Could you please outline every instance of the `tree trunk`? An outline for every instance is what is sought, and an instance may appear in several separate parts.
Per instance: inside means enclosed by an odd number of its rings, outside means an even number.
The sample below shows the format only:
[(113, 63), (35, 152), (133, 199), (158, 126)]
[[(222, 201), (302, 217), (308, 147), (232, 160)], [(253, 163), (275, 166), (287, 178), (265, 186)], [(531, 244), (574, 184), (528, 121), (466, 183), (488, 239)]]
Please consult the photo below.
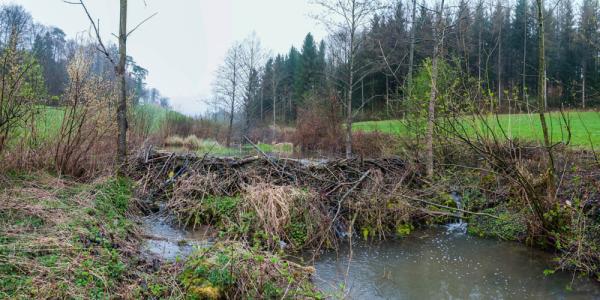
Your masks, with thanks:
[(433, 178), (434, 172), (434, 162), (433, 139), (435, 115), (435, 108), (437, 96), (438, 58), (441, 52), (440, 50), (443, 44), (444, 35), (442, 27), (444, 4), (444, 0), (442, 0), (437, 16), (436, 25), (434, 29), (434, 45), (431, 70), (431, 88), (428, 110), (428, 114), (426, 138), (426, 167), (427, 175), (429, 179)]
[(354, 82), (354, 67), (355, 45), (355, 36), (357, 24), (355, 24), (355, 3), (353, 0), (352, 5), (351, 30), (350, 35), (349, 68), (349, 77), (347, 93), (347, 103), (346, 108), (347, 112), (346, 121), (346, 137), (345, 146), (346, 158), (352, 158), (352, 126), (353, 120), (352, 101)]
[(409, 60), (408, 79), (407, 81), (409, 90), (409, 92), (412, 87), (413, 73), (414, 63), (415, 41), (415, 34), (416, 28), (415, 30), (416, 8), (416, 0), (413, 0), (412, 7), (412, 14), (411, 21), (412, 23), (410, 35), (410, 45)]
[(229, 147), (231, 146), (232, 135), (233, 131), (233, 124), (235, 109), (236, 100), (237, 84), (237, 75), (238, 53), (236, 52), (233, 59), (234, 63), (233, 62), (232, 87), (232, 93), (230, 103), (230, 114), (228, 127), (228, 131), (226, 141), (226, 146)]
[(276, 96), (277, 86), (275, 80), (275, 73), (273, 74), (272, 89), (272, 101), (273, 119), (272, 138), (272, 142), (275, 142), (276, 134)]
[(117, 75), (119, 82), (119, 101), (117, 109), (118, 138), (117, 145), (117, 161), (118, 173), (122, 173), (125, 164), (127, 159), (127, 131), (128, 127), (127, 118), (127, 91), (125, 71), (127, 54), (126, 50), (127, 32), (127, 0), (120, 0), (120, 15), (119, 38), (119, 52), (120, 56), (119, 63), (117, 67)]
[(582, 65), (582, 98), (581, 96), (582, 108), (585, 109), (586, 107), (586, 86), (585, 61)]
[(436, 44), (433, 49), (435, 53), (432, 59), (431, 74), (431, 88), (428, 111), (427, 133), (426, 140), (426, 162), (427, 174), (428, 178), (432, 178), (434, 174), (434, 162), (433, 141), (433, 137), (435, 114), (435, 108), (437, 93), (437, 83), (438, 63), (438, 59), (437, 55), (438, 47)]
[(502, 24), (503, 20), (501, 20), (500, 24), (498, 40), (498, 46), (499, 44), (498, 51), (497, 68), (498, 68), (497, 72), (498, 88), (498, 109), (501, 109), (502, 101)]
[(523, 44), (524, 42), (523, 48), (523, 52), (522, 73), (522, 97), (527, 109), (528, 114), (529, 112), (529, 100), (526, 93), (527, 93), (526, 88), (526, 66), (527, 44), (527, 9), (528, 5), (526, 1), (526, 5), (524, 7), (525, 12), (524, 15), (525, 18), (524, 23), (524, 30), (523, 35), (524, 33)]
[(553, 200), (556, 191), (555, 188), (555, 182), (554, 159), (552, 151), (552, 147), (545, 116), (546, 78), (545, 48), (544, 25), (544, 4), (543, 0), (537, 0), (538, 17), (539, 61), (538, 69), (539, 67), (538, 76), (538, 107), (540, 120), (544, 137), (544, 145), (546, 149), (548, 157), (547, 172), (547, 189), (548, 200)]
[(352, 127), (353, 119), (352, 112), (353, 114), (352, 107), (352, 97), (353, 75), (354, 75), (352, 70), (353, 68), (353, 59), (351, 58), (349, 86), (347, 93), (347, 105), (346, 110), (347, 108), (346, 127), (346, 135), (345, 148), (346, 158), (352, 158)]
[(477, 94), (479, 102), (481, 103), (481, 99), (483, 95), (482, 88), (482, 61), (481, 57), (482, 53), (482, 33), (483, 29), (484, 28), (480, 27), (478, 33), (478, 85), (478, 92)]

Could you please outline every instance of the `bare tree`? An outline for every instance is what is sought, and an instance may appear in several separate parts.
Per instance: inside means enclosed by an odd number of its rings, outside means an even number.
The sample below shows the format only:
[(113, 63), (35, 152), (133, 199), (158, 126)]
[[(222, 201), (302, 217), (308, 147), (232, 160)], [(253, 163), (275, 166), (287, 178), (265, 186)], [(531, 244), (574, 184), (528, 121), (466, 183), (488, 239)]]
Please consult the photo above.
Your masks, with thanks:
[(243, 99), (242, 105), (244, 116), (243, 136), (248, 136), (250, 128), (252, 116), (252, 111), (253, 107), (256, 103), (257, 92), (259, 91), (260, 84), (259, 80), (260, 76), (260, 69), (264, 63), (265, 53), (261, 47), (260, 41), (255, 33), (253, 33), (241, 43), (241, 55), (242, 66), (241, 73), (243, 77), (243, 83), (245, 90), (245, 96)]
[(538, 72), (538, 89), (537, 102), (540, 120), (544, 138), (544, 145), (546, 149), (548, 157), (547, 174), (547, 180), (548, 196), (549, 200), (553, 199), (556, 193), (555, 182), (554, 158), (552, 149), (553, 147), (552, 142), (549, 135), (548, 128), (545, 116), (546, 104), (546, 91), (547, 87), (546, 82), (545, 42), (544, 5), (544, 0), (536, 0), (538, 29), (538, 49), (539, 53)]
[(415, 38), (416, 30), (416, 4), (417, 6), (416, 0), (412, 0), (411, 17), (411, 22), (410, 41), (409, 60), (409, 64), (407, 78), (407, 86), (410, 90), (412, 87), (412, 83), (414, 63), (414, 56), (416, 40)]
[(352, 104), (354, 91), (359, 88), (362, 80), (365, 76), (365, 70), (369, 67), (364, 65), (357, 65), (356, 59), (362, 40), (358, 35), (373, 15), (382, 8), (380, 2), (376, 0), (317, 0), (314, 2), (323, 8), (324, 15), (318, 17), (328, 28), (333, 37), (337, 39), (337, 43), (331, 43), (331, 45), (337, 44), (341, 48), (339, 54), (338, 62), (343, 69), (343, 76), (337, 80), (344, 91), (345, 95), (346, 124), (345, 153), (348, 158), (352, 156), (352, 134), (353, 112)]
[(127, 132), (128, 128), (127, 115), (127, 92), (126, 73), (127, 51), (127, 38), (144, 23), (157, 14), (156, 13), (142, 21), (131, 30), (127, 32), (127, 0), (120, 0), (120, 12), (119, 33), (118, 37), (119, 43), (119, 60), (115, 61), (106, 47), (101, 36), (98, 23), (92, 17), (88, 9), (83, 0), (77, 2), (63, 1), (66, 3), (80, 5), (84, 10), (92, 26), (98, 42), (98, 50), (105, 55), (108, 60), (114, 65), (119, 85), (119, 96), (117, 108), (117, 123), (118, 127), (117, 148), (117, 154), (116, 161), (118, 168), (120, 174), (127, 159)]
[(229, 147), (232, 139), (234, 118), (240, 104), (238, 98), (242, 88), (242, 79), (243, 57), (242, 48), (240, 44), (236, 44), (230, 48), (226, 56), (223, 64), (218, 68), (215, 80), (213, 84), (213, 89), (214, 97), (210, 102), (213, 107), (227, 112), (228, 116), (228, 128), (226, 140), (226, 146)]
[(127, 131), (128, 127), (127, 118), (127, 89), (125, 69), (127, 56), (126, 46), (127, 40), (127, 0), (120, 0), (120, 14), (119, 37), (119, 62), (116, 68), (116, 72), (119, 84), (119, 97), (117, 109), (118, 138), (117, 143), (117, 157), (116, 161), (120, 172), (123, 165), (126, 161), (127, 153)]
[(444, 13), (444, 0), (441, 0), (441, 2), (436, 13), (436, 23), (433, 29), (434, 44), (431, 67), (431, 87), (428, 111), (427, 129), (426, 138), (426, 164), (427, 174), (429, 178), (433, 177), (434, 169), (433, 137), (433, 133), (435, 124), (435, 109), (437, 97), (438, 61), (441, 55), (445, 35), (444, 18), (443, 11)]

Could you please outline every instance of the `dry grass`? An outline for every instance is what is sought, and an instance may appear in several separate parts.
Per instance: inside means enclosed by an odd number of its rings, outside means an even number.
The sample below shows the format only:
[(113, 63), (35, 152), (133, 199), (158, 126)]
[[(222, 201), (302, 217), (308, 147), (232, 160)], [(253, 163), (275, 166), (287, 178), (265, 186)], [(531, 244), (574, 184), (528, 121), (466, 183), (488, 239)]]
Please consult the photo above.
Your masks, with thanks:
[(279, 239), (294, 249), (301, 249), (314, 248), (323, 243), (332, 246), (335, 242), (335, 236), (330, 226), (333, 221), (319, 196), (313, 192), (290, 186), (279, 186), (263, 183), (247, 186), (242, 194), (241, 215), (251, 214), (256, 216), (256, 222), (253, 227), (255, 232), (260, 231), (267, 233), (268, 248), (275, 249), (280, 248)]
[(3, 288), (0, 292), (0, 297), (17, 298), (87, 298), (113, 296), (126, 292), (125, 285), (130, 279), (126, 276), (128, 259), (137, 253), (138, 241), (135, 237), (135, 228), (123, 215), (122, 196), (117, 194), (115, 182), (107, 179), (90, 185), (83, 185), (56, 178), (43, 173), (37, 173), (18, 178), (5, 179), (8, 184), (3, 186), (0, 193), (0, 282)]

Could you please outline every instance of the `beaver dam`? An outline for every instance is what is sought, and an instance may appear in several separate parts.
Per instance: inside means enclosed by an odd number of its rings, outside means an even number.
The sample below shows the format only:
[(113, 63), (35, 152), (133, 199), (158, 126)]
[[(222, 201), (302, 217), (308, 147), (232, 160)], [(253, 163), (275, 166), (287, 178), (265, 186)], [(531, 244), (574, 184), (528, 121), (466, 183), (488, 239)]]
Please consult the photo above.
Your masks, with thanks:
[[(465, 172), (451, 180), (442, 180), (434, 184), (425, 180), (419, 164), (397, 158), (375, 159), (350, 159), (315, 161), (280, 158), (264, 154), (242, 158), (221, 158), (148, 150), (140, 154), (130, 170), (131, 176), (138, 181), (137, 197), (144, 214), (146, 255), (162, 264), (179, 266), (179, 278), (186, 293), (203, 298), (236, 298), (250, 296), (264, 298), (319, 298), (323, 297), (401, 299), (430, 298), (600, 298), (600, 286), (588, 274), (563, 271), (577, 269), (561, 263), (562, 253), (531, 238), (531, 224), (523, 210), (512, 214), (512, 207), (498, 196), (501, 192), (495, 191), (492, 204), (484, 200), (493, 197), (480, 186), (464, 185), (482, 178), (482, 174)], [(587, 262), (590, 266), (595, 263), (591, 257)]]

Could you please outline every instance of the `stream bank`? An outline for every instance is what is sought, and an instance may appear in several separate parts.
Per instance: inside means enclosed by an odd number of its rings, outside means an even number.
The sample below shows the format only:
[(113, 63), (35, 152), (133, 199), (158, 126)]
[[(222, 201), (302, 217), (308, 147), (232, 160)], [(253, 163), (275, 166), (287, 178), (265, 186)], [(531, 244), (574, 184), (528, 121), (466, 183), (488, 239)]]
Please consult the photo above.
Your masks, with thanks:
[[(473, 235), (527, 243), (531, 246), (555, 250), (554, 254), (561, 256), (560, 264), (545, 258), (538, 262), (546, 265), (544, 269), (521, 274), (535, 282), (543, 282), (543, 275), (560, 274), (555, 278), (574, 273), (560, 272), (571, 268), (578, 260), (565, 260), (565, 254), (573, 253), (570, 245), (582, 236), (575, 235), (569, 222), (578, 221), (576, 213), (582, 213), (580, 203), (558, 202), (545, 217), (554, 224), (561, 224), (557, 231), (539, 235), (540, 230), (518, 188), (495, 173), (480, 169), (466, 171), (446, 170), (448, 178), (441, 177), (435, 184), (423, 179), (422, 169), (417, 165), (398, 158), (334, 160), (312, 164), (299, 161), (273, 157), (217, 158), (156, 152), (147, 152), (138, 161), (136, 178), (141, 185), (140, 196), (153, 206), (163, 206), (183, 226), (210, 225), (218, 232), (219, 241), (234, 241), (234, 244), (219, 245), (206, 252), (204, 248), (199, 250), (204, 253), (228, 253), (226, 262), (236, 258), (239, 252), (254, 258), (276, 255), (268, 268), (275, 267), (287, 256), (307, 252), (321, 254), (344, 249), (344, 242), (350, 235), (354, 241), (361, 239), (376, 244), (381, 240), (408, 240), (422, 229), (464, 218), (469, 222), (468, 231)], [(210, 281), (207, 277), (197, 278), (211, 290), (215, 288), (222, 292), (231, 292), (231, 283), (254, 278), (239, 274), (227, 273), (233, 278), (231, 282)], [(558, 281), (564, 287), (560, 290), (540, 289), (540, 295), (563, 297), (560, 291), (574, 289), (579, 286)], [(595, 258), (594, 253), (575, 259), (590, 258), (586, 276), (594, 276)], [(224, 265), (211, 263), (198, 266), (203, 270), (218, 270)], [(519, 291), (519, 287), (509, 286), (500, 295), (514, 295)], [(450, 226), (460, 232), (466, 229), (467, 221)], [(472, 245), (471, 241), (451, 240), (449, 244)], [(586, 183), (594, 182), (592, 174), (579, 180)], [(595, 243), (593, 235), (585, 235), (585, 243)], [(260, 294), (271, 288), (263, 285), (256, 289)], [(595, 298), (594, 289), (582, 293)], [(241, 261), (254, 265), (264, 260)], [(309, 269), (299, 268), (300, 272), (314, 273)], [(506, 250), (507, 257), (514, 256), (513, 252)], [(484, 288), (492, 283), (479, 283)], [(583, 174), (574, 168), (574, 175)], [(503, 247), (496, 247), (497, 251), (504, 251)], [(487, 252), (485, 243), (482, 252)]]

